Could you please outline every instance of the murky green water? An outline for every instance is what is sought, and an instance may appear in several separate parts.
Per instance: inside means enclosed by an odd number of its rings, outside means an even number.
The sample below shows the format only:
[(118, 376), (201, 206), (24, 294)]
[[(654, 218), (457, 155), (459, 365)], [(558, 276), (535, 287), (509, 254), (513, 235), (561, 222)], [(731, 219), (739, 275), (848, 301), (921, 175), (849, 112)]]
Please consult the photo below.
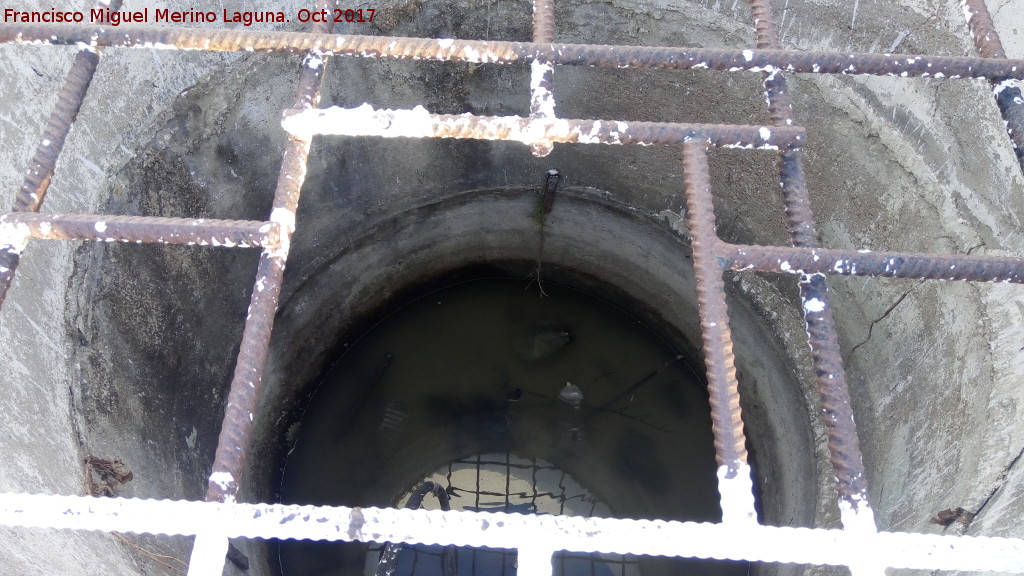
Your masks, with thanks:
[[(712, 521), (720, 520), (709, 409), (704, 386), (688, 364), (650, 330), (619, 309), (579, 292), (548, 284), (544, 299), (517, 280), (478, 280), (443, 289), (412, 303), (384, 320), (350, 346), (314, 396), (297, 432), (284, 477), (281, 500), (290, 503), (377, 506), (395, 505), (418, 483), (429, 476), (452, 491), (452, 508), (522, 512)], [(305, 542), (281, 542), (281, 563), (285, 576), (356, 575), (364, 573), (367, 546)], [(618, 558), (596, 563), (570, 557), (557, 570), (567, 575), (590, 574), (744, 574), (745, 564)], [(514, 574), (514, 553), (490, 557), (459, 555), (459, 576)], [(399, 573), (429, 576), (441, 573), (438, 562), (421, 562)]]

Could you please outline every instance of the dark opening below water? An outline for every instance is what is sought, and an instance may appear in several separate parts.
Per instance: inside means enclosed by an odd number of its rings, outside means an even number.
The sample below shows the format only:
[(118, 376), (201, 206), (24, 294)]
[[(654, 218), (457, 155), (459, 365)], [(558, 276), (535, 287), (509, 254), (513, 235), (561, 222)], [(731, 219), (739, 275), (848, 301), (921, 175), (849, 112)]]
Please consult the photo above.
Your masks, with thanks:
[[(720, 521), (708, 397), (703, 383), (687, 362), (661, 338), (622, 310), (583, 293), (547, 283), (543, 298), (517, 280), (488, 279), (462, 283), (429, 294), (390, 315), (350, 346), (324, 379), (297, 428), (289, 432), (295, 441), (283, 476), (282, 501), (288, 503), (360, 506), (397, 506), (420, 481), (430, 478), (453, 490), (452, 509), (710, 521)], [(555, 562), (556, 573), (577, 576), (659, 576), (663, 574), (737, 575), (747, 573), (747, 563), (603, 556), (566, 555)], [(284, 576), (359, 575), (376, 561), (378, 546), (283, 540), (278, 546)], [(476, 551), (459, 551), (459, 576), (514, 575), (515, 551)], [(440, 547), (421, 547), (418, 554), (410, 549), (400, 558), (398, 575), (441, 576)], [(570, 381), (582, 394), (582, 404), (575, 408), (558, 397)], [(438, 504), (428, 495), (425, 508)]]

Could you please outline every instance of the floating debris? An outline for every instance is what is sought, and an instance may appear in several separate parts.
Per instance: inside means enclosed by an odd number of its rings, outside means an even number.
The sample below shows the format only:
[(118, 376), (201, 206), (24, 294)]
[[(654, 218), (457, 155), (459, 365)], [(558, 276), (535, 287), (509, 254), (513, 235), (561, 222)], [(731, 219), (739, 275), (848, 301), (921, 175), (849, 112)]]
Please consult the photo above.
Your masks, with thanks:
[(577, 409), (583, 402), (583, 395), (579, 387), (567, 381), (566, 384), (559, 393), (558, 396), (559, 400), (564, 402)]
[(584, 429), (583, 412), (581, 408), (583, 401), (583, 395), (579, 387), (567, 381), (566, 384), (558, 394), (559, 403), (558, 414), (559, 422), (564, 438), (574, 443), (584, 439)]
[(402, 434), (409, 416), (408, 410), (404, 403), (400, 401), (390, 401), (385, 407), (378, 433), (381, 441), (384, 442), (395, 440)]
[(516, 339), (513, 343), (514, 352), (525, 362), (535, 362), (550, 357), (564, 348), (572, 341), (572, 334), (567, 330), (549, 330), (530, 336)]

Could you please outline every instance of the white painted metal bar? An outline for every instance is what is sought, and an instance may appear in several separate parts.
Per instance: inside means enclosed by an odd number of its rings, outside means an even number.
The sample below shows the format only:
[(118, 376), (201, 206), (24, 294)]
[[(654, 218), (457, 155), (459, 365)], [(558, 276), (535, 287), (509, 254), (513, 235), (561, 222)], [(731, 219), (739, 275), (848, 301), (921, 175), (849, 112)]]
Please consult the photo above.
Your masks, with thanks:
[(229, 542), (226, 536), (213, 532), (204, 532), (196, 535), (189, 563), (188, 576), (222, 576)]
[(855, 533), (851, 531), (761, 526), (747, 523), (738, 525), (489, 513), (258, 504), (171, 501), (28, 494), (0, 494), (0, 525), (183, 535), (202, 533), (211, 545), (220, 545), (211, 538), (235, 537), (414, 543), (521, 549), (539, 566), (540, 556), (552, 550), (856, 566), (869, 556), (880, 566), (899, 568), (1024, 572), (1024, 539), (889, 533)]
[[(859, 507), (853, 508), (846, 500), (840, 499), (839, 504), (842, 525), (846, 533), (868, 535), (877, 533), (877, 529), (875, 524), (873, 510), (866, 498), (859, 502)], [(852, 576), (885, 576), (885, 565), (879, 563), (877, 557), (872, 554), (867, 554), (850, 566)]]
[(723, 513), (722, 522), (731, 527), (735, 525), (757, 524), (756, 509), (751, 470), (749, 465), (743, 464), (736, 475), (732, 478), (728, 478), (728, 467), (723, 465), (718, 468), (718, 490), (720, 497), (720, 506)]
[(551, 576), (553, 572), (552, 560), (555, 551), (544, 544), (536, 546), (519, 548), (517, 558), (518, 563), (516, 576)]

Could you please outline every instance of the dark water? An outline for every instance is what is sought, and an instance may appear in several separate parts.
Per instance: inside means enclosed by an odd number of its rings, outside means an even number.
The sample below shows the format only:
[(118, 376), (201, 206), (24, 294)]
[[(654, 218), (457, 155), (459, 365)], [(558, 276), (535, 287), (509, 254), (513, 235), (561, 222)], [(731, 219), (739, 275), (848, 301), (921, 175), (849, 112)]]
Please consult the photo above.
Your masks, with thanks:
[[(296, 442), (286, 464), (281, 501), (289, 503), (372, 506), (395, 506), (418, 483), (428, 477), (453, 490), (451, 505), (456, 509), (710, 521), (720, 520), (709, 408), (703, 384), (685, 361), (659, 337), (623, 311), (579, 292), (548, 284), (544, 299), (517, 280), (480, 280), (445, 288), (413, 303), (382, 321), (349, 348), (325, 379), (294, 434)], [(281, 542), (280, 559), (285, 576), (358, 575), (377, 556), (364, 545), (306, 542)], [(746, 564), (609, 557), (594, 559), (569, 555), (556, 561), (556, 572), (568, 575), (744, 574)], [(459, 576), (515, 574), (514, 552), (460, 550)], [(402, 555), (398, 574), (441, 575), (440, 548), (423, 547), (418, 558), (411, 549)]]

